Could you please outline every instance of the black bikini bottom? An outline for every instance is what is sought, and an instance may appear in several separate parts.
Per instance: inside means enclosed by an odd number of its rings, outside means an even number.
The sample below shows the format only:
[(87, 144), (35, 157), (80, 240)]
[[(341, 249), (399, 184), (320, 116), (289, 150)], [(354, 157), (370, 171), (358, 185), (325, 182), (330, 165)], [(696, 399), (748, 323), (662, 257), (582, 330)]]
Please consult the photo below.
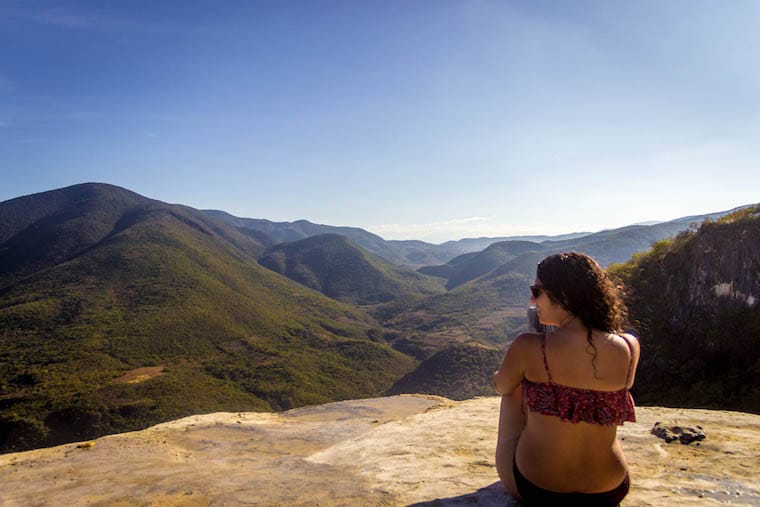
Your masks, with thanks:
[(513, 458), (513, 474), (518, 492), (526, 505), (549, 506), (566, 506), (611, 507), (617, 506), (629, 492), (630, 481), (627, 473), (620, 485), (609, 491), (597, 493), (581, 493), (575, 492), (563, 493), (553, 492), (537, 486), (524, 477), (518, 469), (515, 458)]

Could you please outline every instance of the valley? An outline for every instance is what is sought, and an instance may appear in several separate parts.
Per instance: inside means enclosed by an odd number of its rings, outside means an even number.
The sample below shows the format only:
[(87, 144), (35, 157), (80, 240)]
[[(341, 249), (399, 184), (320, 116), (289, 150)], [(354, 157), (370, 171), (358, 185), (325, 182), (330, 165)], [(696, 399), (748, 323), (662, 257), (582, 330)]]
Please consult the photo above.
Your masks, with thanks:
[[(555, 237), (468, 239), (436, 245), (415, 241), (387, 241), (362, 229), (239, 218), (220, 211), (202, 211), (149, 199), (117, 186), (89, 183), (0, 202), (0, 452), (19, 451), (134, 430), (192, 414), (220, 411), (279, 411), (326, 402), (401, 393), (427, 393), (462, 399), (491, 394), (490, 375), (512, 339), (525, 329), (528, 296), (538, 260), (554, 252), (576, 250), (594, 255), (627, 288), (633, 325), (645, 352), (637, 397), (652, 403), (760, 411), (760, 403), (749, 390), (757, 372), (758, 311), (753, 299), (760, 293), (756, 207), (612, 230)], [(700, 354), (692, 354), (685, 342), (699, 343)], [(656, 287), (665, 287), (669, 300), (660, 300)], [(713, 286), (728, 283), (718, 296)], [(709, 365), (707, 377), (697, 377)]]

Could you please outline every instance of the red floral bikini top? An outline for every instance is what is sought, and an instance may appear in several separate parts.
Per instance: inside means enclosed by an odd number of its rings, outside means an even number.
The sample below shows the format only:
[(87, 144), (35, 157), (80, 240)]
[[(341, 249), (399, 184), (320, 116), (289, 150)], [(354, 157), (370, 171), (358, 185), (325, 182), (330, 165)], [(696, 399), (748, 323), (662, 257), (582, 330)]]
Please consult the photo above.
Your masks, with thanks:
[(533, 382), (524, 378), (522, 382), (523, 388), (523, 406), (527, 405), (530, 410), (546, 415), (557, 416), (563, 421), (593, 423), (603, 425), (621, 425), (625, 422), (635, 422), (635, 407), (633, 398), (627, 386), (629, 382), (632, 369), (633, 353), (630, 342), (624, 338), (631, 352), (631, 360), (626, 381), (626, 387), (617, 391), (604, 391), (576, 388), (553, 383), (546, 356), (545, 338), (544, 334), (541, 343), (544, 364), (549, 380), (548, 382)]

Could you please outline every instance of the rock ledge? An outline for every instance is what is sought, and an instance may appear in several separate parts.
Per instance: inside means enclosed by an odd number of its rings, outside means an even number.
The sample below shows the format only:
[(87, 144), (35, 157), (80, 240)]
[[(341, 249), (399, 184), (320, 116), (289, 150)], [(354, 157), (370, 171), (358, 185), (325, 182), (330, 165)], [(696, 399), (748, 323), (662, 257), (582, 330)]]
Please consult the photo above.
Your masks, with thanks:
[[(499, 397), (478, 398), (460, 402), (425, 395), (403, 396), (347, 401), (277, 413), (220, 413), (192, 416), (131, 433), (108, 436), (86, 444), (69, 444), (47, 449), (0, 455), (0, 506), (7, 507), (38, 505), (166, 506), (171, 505), (368, 505), (397, 506), (517, 505), (500, 488), (493, 460), (499, 404)], [(638, 422), (626, 425), (618, 432), (631, 467), (632, 487), (624, 506), (760, 505), (760, 416), (734, 412), (638, 407)], [(678, 420), (682, 427), (701, 425), (710, 436), (699, 445), (667, 444), (649, 432), (656, 421)]]

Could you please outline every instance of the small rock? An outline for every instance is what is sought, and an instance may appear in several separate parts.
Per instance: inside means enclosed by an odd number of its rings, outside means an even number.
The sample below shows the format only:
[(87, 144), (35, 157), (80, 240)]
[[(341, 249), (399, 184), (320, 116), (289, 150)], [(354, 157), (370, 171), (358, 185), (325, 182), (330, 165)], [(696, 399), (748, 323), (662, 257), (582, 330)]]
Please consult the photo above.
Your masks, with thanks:
[(694, 427), (683, 427), (679, 425), (666, 426), (661, 424), (660, 422), (656, 422), (652, 428), (651, 433), (664, 440), (668, 443), (678, 439), (682, 444), (687, 445), (695, 441), (700, 441), (706, 438), (706, 435), (701, 426), (697, 425)]

